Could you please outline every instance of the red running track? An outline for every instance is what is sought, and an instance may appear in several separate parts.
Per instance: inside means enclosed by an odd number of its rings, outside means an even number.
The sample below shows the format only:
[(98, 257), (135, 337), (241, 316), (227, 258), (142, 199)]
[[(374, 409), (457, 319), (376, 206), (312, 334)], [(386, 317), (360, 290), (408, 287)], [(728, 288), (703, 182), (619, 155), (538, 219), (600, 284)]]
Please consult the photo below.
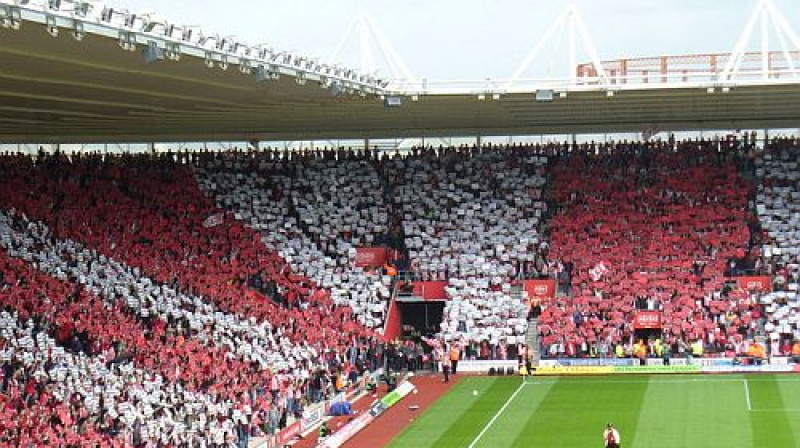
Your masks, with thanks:
[[(462, 377), (453, 377), (449, 383), (442, 383), (441, 375), (433, 374), (424, 376), (413, 377), (409, 380), (417, 387), (418, 393), (409, 395), (393, 407), (389, 409), (370, 425), (345, 444), (343, 448), (385, 447), (391, 440), (402, 432), (412, 421), (420, 416), (435, 402), (449, 391)], [(419, 409), (413, 411), (408, 408), (413, 405), (418, 405)], [(371, 399), (364, 402), (369, 404)]]

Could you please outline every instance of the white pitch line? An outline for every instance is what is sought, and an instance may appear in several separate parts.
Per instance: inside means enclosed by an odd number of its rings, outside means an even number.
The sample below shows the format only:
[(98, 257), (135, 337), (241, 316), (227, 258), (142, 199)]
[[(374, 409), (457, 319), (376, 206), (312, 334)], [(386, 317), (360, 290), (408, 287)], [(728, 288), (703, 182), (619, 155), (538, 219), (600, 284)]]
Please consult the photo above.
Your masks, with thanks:
[(744, 385), (746, 396), (746, 401), (747, 409), (748, 411), (752, 411), (751, 399), (750, 395), (748, 379), (744, 377)]
[[(581, 385), (604, 384), (675, 384), (698, 383), (729, 383), (733, 382), (737, 383), (743, 380), (740, 378), (724, 378), (704, 377), (681, 379), (662, 379), (640, 380), (619, 380), (615, 381), (609, 380), (569, 380), (565, 377), (561, 377), (565, 380), (534, 380), (528, 384), (572, 384)], [(763, 379), (754, 378), (748, 381), (755, 382), (768, 381), (782, 383), (795, 383), (800, 382), (800, 377), (793, 379)]]
[(519, 392), (525, 387), (527, 383), (523, 380), (523, 381), (511, 396), (507, 400), (504, 405), (500, 408), (468, 447), (469, 448), (474, 448), (478, 442), (493, 424), (510, 404), (514, 399)]

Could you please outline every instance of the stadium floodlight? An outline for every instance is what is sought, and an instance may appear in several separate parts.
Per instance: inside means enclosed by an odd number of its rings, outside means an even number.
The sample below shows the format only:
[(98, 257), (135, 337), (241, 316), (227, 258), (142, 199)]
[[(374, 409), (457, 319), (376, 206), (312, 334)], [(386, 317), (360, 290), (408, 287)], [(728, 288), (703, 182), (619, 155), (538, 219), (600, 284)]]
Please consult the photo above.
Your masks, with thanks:
[(499, 93), (495, 93), (492, 95), (492, 99), (495, 100), (500, 100), (501, 96)]
[(481, 93), (482, 94), (478, 94), (477, 97), (478, 100), (482, 101), (486, 99), (486, 95)]
[(74, 23), (74, 27), (72, 34), (73, 38), (77, 41), (81, 41), (85, 38), (86, 34), (83, 22), (77, 21), (77, 19)]
[(217, 40), (216, 45), (216, 49), (220, 51), (232, 52), (236, 42), (233, 36), (228, 36)]
[(46, 19), (46, 29), (49, 34), (53, 37), (57, 37), (59, 33), (59, 30), (57, 25), (56, 18), (52, 16), (47, 16)]
[(260, 65), (256, 69), (256, 82), (261, 83), (266, 82), (272, 80), (276, 80), (280, 78), (280, 75), (278, 67), (273, 65), (268, 66)]
[(193, 30), (192, 28), (184, 28), (182, 32), (181, 39), (182, 41), (189, 42), (192, 40)]
[(213, 68), (215, 64), (214, 57), (213, 53), (207, 51), (205, 54), (204, 62), (207, 67), (209, 68)]
[(246, 59), (242, 59), (240, 60), (239, 69), (240, 73), (248, 75), (252, 73), (252, 66), (250, 61)]
[(115, 11), (114, 8), (105, 7), (102, 11), (100, 16), (100, 20), (104, 22), (111, 22), (114, 16)]
[(130, 13), (126, 16), (124, 24), (126, 28), (132, 28), (135, 23), (137, 19), (137, 15), (132, 13)]
[(723, 86), (721, 90), (723, 94), (728, 93), (729, 93), (731, 89), (730, 87), (726, 86), (724, 88)]
[(0, 24), (4, 28), (9, 28), (15, 30), (19, 30), (21, 25), (22, 20), (21, 16), (21, 12), (18, 7), (7, 6), (0, 9)]
[(226, 55), (221, 55), (220, 57), (220, 61), (218, 64), (219, 68), (224, 71), (228, 70), (229, 64), (228, 59)]
[(262, 45), (255, 47), (257, 48), (257, 52), (258, 58), (262, 60), (269, 60), (273, 51), (272, 49), (266, 46), (260, 46)]
[(613, 90), (607, 90), (606, 92), (606, 96), (609, 97), (614, 97), (615, 95), (615, 91)]
[(715, 88), (713, 87), (708, 87), (706, 90), (706, 91), (708, 94), (712, 94), (715, 93)]
[(181, 57), (181, 48), (179, 44), (173, 43), (166, 43), (166, 49), (165, 54), (168, 59), (172, 61), (179, 61)]
[(79, 0), (74, 3), (73, 10), (73, 15), (80, 17), (88, 17), (89, 13), (93, 6), (92, 3), (87, 0)]
[(135, 34), (130, 32), (124, 31), (120, 31), (119, 36), (119, 45), (123, 50), (130, 51), (135, 51), (137, 46)]

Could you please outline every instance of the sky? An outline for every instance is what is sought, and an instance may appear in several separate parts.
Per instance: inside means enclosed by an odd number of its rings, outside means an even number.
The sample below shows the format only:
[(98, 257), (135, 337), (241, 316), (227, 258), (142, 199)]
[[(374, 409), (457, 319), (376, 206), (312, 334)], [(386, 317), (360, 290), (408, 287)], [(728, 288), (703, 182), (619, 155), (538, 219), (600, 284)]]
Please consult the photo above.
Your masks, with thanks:
[[(322, 62), (327, 62), (351, 22), (362, 11), (366, 11), (417, 79), (458, 80), (507, 79), (514, 73), (548, 28), (570, 2), (579, 8), (601, 60), (628, 57), (727, 52), (732, 50), (756, 4), (755, 0), (519, 0), (145, 0), (106, 0), (111, 4), (136, 12), (151, 11), (173, 23), (200, 26), (205, 32), (232, 35), (249, 44), (265, 43), (275, 48), (318, 58)], [(529, 77), (564, 74), (567, 69), (566, 32), (558, 33), (525, 74)], [(795, 30), (800, 30), (800, 3), (795, 0), (772, 0)], [(351, 37), (337, 62), (358, 69), (358, 39)], [(579, 62), (589, 61), (588, 55), (580, 48), (577, 57)], [(777, 39), (772, 38), (772, 49), (780, 50)], [(384, 67), (379, 73), (386, 77), (389, 71)], [(752, 49), (758, 49), (758, 42), (753, 40)]]

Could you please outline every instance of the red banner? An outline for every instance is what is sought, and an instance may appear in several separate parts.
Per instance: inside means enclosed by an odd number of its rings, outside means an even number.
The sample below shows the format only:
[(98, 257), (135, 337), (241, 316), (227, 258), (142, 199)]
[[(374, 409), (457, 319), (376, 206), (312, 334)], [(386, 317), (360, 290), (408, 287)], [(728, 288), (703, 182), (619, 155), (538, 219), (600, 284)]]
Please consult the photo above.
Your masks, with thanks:
[(388, 249), (381, 247), (363, 247), (363, 248), (356, 248), (355, 265), (359, 267), (378, 267), (382, 266), (387, 262), (388, 256)]
[(737, 277), (738, 286), (743, 289), (752, 290), (771, 291), (771, 285), (770, 278), (766, 276), (750, 276), (746, 277)]
[(634, 329), (638, 330), (643, 329), (661, 329), (662, 327), (661, 313), (657, 311), (640, 311), (635, 314), (634, 320)]
[(523, 286), (528, 295), (529, 300), (533, 301), (535, 298), (540, 300), (555, 297), (556, 291), (556, 281), (553, 279), (546, 279), (544, 280), (527, 280), (523, 282)]
[(447, 281), (429, 281), (425, 282), (413, 282), (415, 296), (423, 297), (427, 301), (447, 300), (447, 297), (445, 289), (447, 285)]
[(298, 420), (293, 423), (285, 428), (281, 431), (275, 436), (275, 446), (280, 447), (284, 446), (301, 434), (301, 422), (302, 421)]

